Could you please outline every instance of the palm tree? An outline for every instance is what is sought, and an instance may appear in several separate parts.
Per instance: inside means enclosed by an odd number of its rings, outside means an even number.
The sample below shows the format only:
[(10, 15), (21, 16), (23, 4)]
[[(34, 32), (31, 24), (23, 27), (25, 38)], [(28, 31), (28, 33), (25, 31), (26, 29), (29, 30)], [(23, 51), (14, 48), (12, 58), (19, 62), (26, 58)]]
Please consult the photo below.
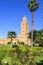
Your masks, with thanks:
[(34, 25), (34, 11), (35, 11), (39, 8), (39, 4), (40, 3), (36, 2), (36, 0), (32, 0), (28, 3), (28, 7), (30, 10), (31, 13), (32, 11), (32, 27), (31, 38), (31, 42), (32, 42), (31, 46), (33, 46), (33, 37)]
[(12, 38), (14, 38), (16, 37), (16, 32), (12, 31), (9, 31), (8, 34), (7, 38), (11, 38), (11, 41), (11, 43), (13, 39)]

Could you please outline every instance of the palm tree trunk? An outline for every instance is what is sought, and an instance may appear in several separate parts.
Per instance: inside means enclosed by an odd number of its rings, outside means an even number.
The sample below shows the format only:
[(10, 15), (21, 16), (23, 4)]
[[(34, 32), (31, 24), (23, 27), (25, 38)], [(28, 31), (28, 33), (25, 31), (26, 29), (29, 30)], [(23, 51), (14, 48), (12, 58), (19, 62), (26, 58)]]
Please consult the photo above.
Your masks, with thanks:
[(12, 42), (12, 37), (11, 39), (11, 44)]
[(31, 38), (31, 46), (33, 46), (33, 37), (34, 25), (34, 11), (32, 11), (32, 27)]
[(11, 37), (11, 49), (12, 47), (12, 41), (13, 39)]

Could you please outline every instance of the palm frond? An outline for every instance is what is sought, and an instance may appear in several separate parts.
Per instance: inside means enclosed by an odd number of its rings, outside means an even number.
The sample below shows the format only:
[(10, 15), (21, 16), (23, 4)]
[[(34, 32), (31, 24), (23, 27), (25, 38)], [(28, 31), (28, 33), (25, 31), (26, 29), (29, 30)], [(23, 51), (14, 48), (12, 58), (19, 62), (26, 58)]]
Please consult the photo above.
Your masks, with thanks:
[(28, 8), (29, 8), (31, 12), (37, 10), (39, 8), (39, 4), (40, 3), (36, 2), (36, 0), (31, 0), (28, 4)]

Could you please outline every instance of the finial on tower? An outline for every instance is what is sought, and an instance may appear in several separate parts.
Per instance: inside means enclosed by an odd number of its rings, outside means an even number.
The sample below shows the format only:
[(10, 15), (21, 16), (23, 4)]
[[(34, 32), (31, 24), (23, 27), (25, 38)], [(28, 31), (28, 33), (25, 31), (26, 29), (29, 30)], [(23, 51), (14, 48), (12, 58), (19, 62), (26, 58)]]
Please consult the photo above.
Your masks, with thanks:
[(27, 22), (27, 20), (26, 16), (24, 16), (23, 21), (23, 22)]

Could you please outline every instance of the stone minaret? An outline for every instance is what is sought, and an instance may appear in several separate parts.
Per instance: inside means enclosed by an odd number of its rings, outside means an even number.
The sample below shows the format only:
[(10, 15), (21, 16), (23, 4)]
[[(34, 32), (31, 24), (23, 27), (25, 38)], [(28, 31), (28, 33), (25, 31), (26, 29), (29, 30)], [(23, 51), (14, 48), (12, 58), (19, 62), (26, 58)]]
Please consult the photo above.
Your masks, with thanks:
[(30, 39), (28, 39), (28, 34), (29, 36), (28, 31), (28, 24), (27, 19), (28, 18), (24, 17), (21, 23), (21, 32), (18, 38), (19, 38), (20, 42), (24, 42), (26, 44), (24, 45), (29, 45), (30, 47)]
[(21, 25), (21, 34), (28, 34), (28, 26), (27, 19), (28, 18), (24, 17), (22, 22)]

